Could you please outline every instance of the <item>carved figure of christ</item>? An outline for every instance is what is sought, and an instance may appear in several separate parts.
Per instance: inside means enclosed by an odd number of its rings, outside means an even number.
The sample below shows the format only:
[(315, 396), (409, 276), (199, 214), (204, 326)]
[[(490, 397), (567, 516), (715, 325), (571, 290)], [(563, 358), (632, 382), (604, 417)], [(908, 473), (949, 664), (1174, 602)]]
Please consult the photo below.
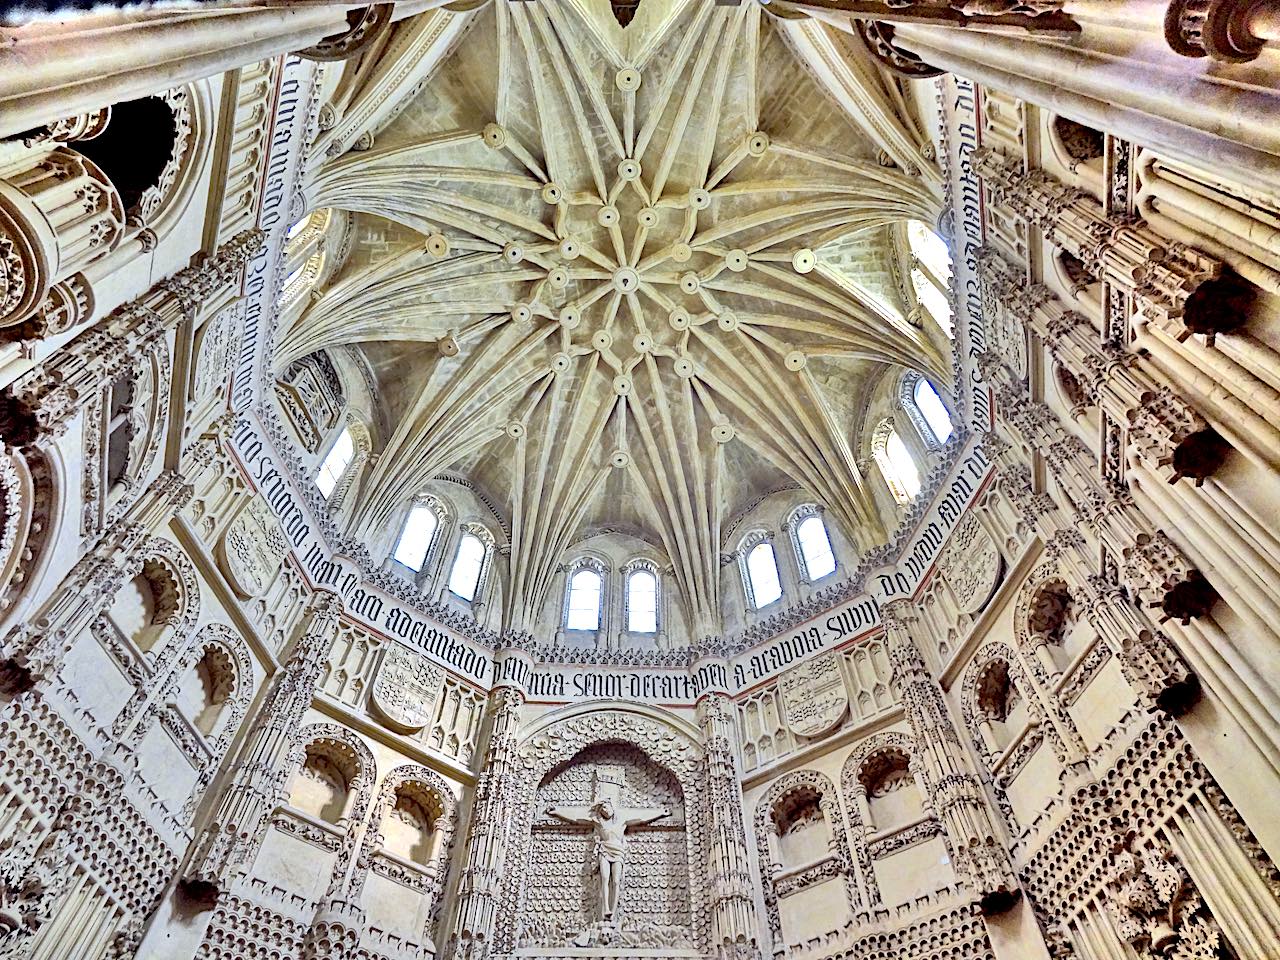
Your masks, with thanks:
[(597, 865), (600, 881), (601, 921), (612, 922), (618, 909), (623, 884), (622, 880), (626, 849), (626, 830), (630, 827), (651, 823), (669, 815), (670, 811), (664, 808), (632, 808), (616, 805), (607, 797), (586, 806), (569, 806), (549, 807), (546, 813), (565, 822), (593, 827), (596, 843)]

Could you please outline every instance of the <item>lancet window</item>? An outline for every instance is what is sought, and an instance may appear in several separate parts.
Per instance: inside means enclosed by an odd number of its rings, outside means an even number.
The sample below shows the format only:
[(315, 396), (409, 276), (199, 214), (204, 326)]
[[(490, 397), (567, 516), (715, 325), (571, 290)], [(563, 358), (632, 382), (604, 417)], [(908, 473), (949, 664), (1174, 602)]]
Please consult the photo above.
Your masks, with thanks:
[(802, 577), (807, 581), (811, 582), (825, 578), (836, 571), (836, 561), (828, 533), (820, 511), (816, 505), (808, 504), (795, 509), (788, 520), (788, 527), (791, 531), (795, 551)]
[(329, 499), (350, 465), (355, 453), (355, 445), (350, 429), (344, 427), (326, 455), (316, 477), (316, 484), (325, 498)]
[(910, 275), (913, 289), (920, 304), (949, 338), (953, 336), (953, 316), (947, 293), (947, 285), (951, 275), (951, 258), (949, 250), (944, 240), (920, 221), (913, 220), (907, 222), (907, 238), (911, 259)]
[(656, 567), (651, 562), (643, 560), (635, 560), (624, 571), (626, 579), (625, 595), (627, 631), (635, 633), (656, 633), (658, 629), (658, 615), (659, 581)]
[(596, 562), (584, 557), (569, 573), (566, 595), (564, 622), (566, 630), (596, 631), (600, 628), (604, 593), (603, 568)]
[(492, 546), (492, 538), (486, 529), (477, 524), (465, 524), (462, 530), (449, 579), (449, 590), (456, 596), (469, 602), (475, 601), (485, 580)]
[(900, 504), (910, 503), (919, 493), (921, 486), (918, 468), (891, 420), (886, 420), (878, 427), (873, 439), (872, 448), (873, 456), (895, 500)]
[(755, 531), (744, 538), (740, 550), (742, 577), (749, 605), (754, 609), (760, 609), (780, 599), (782, 595), (782, 588), (773, 545), (764, 531)]
[(912, 421), (921, 437), (929, 448), (937, 448), (946, 443), (954, 431), (950, 412), (933, 383), (916, 371), (910, 371), (902, 377), (899, 390), (900, 404)]
[(393, 555), (393, 559), (416, 572), (422, 570), (437, 541), (445, 514), (444, 506), (432, 498), (413, 504), (402, 528)]

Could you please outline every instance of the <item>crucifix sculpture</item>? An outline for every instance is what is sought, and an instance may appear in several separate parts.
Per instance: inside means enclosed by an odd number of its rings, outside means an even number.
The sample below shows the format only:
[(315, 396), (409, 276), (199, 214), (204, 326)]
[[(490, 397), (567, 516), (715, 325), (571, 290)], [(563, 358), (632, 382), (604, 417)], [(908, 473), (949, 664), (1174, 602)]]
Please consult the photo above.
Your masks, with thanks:
[(601, 922), (614, 923), (621, 897), (626, 849), (626, 832), (629, 827), (652, 823), (671, 814), (666, 808), (648, 807), (627, 807), (621, 804), (622, 769), (609, 767), (595, 773), (592, 804), (548, 807), (546, 813), (565, 822), (593, 827), (600, 885)]

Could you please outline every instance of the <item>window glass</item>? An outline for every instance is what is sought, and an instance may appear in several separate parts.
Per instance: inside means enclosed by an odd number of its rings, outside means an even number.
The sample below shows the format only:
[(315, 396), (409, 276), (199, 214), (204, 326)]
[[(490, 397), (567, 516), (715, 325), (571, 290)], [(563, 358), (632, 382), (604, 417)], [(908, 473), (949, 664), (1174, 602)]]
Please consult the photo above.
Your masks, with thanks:
[(954, 324), (950, 304), (944, 294), (927, 278), (917, 269), (912, 269), (911, 274), (913, 286), (920, 302), (949, 338), (953, 338)]
[(920, 221), (912, 220), (907, 223), (908, 243), (913, 257), (942, 280), (949, 279), (951, 274), (951, 253), (944, 239)]
[(896, 430), (892, 430), (887, 437), (884, 450), (884, 456), (886, 463), (882, 465), (882, 469), (887, 466), (887, 472), (900, 489), (902, 494), (899, 498), (908, 501), (914, 498), (920, 491), (920, 480), (917, 468), (903, 441)]
[(566, 628), (576, 630), (599, 630), (602, 583), (600, 576), (595, 571), (588, 569), (580, 569), (570, 578), (568, 605), (566, 620)]
[(437, 514), (427, 506), (420, 504), (412, 508), (406, 520), (394, 553), (395, 560), (416, 571), (421, 570), (438, 524)]
[(917, 382), (914, 389), (914, 399), (917, 407), (924, 418), (938, 443), (943, 443), (951, 436), (953, 429), (949, 414), (936, 390), (930, 382), (922, 377)]
[(653, 634), (657, 629), (657, 580), (649, 570), (639, 569), (631, 573), (627, 582), (628, 631)]
[(344, 428), (324, 459), (315, 481), (323, 496), (328, 499), (344, 474), (354, 455), (354, 444), (349, 430)]
[(814, 515), (803, 520), (798, 527), (796, 532), (804, 567), (810, 580), (817, 580), (829, 575), (835, 571), (836, 565), (834, 556), (826, 529), (821, 517)]
[(286, 240), (292, 240), (306, 229), (315, 213), (306, 216), (292, 225), (288, 230), (286, 234)]
[(750, 581), (754, 604), (757, 609), (765, 606), (779, 599), (782, 593), (773, 546), (767, 542), (761, 542), (752, 549), (747, 558), (747, 570)]
[(461, 537), (449, 581), (449, 590), (466, 601), (474, 600), (478, 587), (486, 553), (485, 546), (477, 536), (468, 532)]

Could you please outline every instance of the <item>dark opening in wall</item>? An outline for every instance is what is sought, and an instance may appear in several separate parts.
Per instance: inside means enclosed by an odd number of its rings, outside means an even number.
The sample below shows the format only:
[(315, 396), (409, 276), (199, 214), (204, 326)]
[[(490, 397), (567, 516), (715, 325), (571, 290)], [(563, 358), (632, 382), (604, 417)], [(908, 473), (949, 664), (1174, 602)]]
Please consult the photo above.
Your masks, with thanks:
[(159, 184), (161, 175), (173, 154), (177, 132), (172, 110), (167, 103), (156, 96), (114, 104), (109, 124), (98, 137), (75, 144), (76, 148), (99, 166), (117, 188), (126, 211), (132, 211), (146, 190)]

